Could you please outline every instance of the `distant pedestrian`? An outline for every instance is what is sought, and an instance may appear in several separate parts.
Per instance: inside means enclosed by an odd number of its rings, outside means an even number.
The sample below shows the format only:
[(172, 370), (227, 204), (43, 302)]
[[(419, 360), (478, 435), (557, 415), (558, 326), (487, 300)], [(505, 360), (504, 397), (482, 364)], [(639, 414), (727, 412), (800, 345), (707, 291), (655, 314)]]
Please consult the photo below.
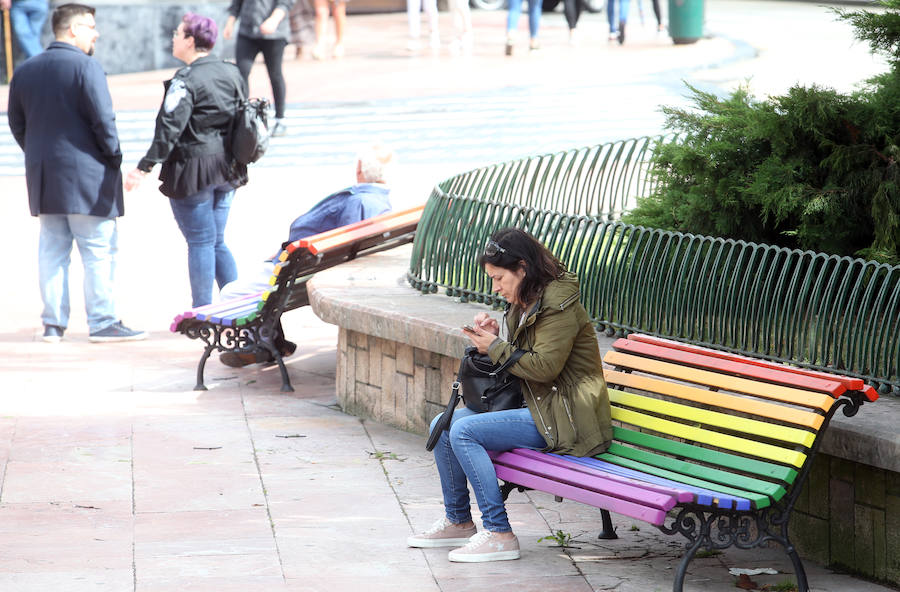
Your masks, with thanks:
[(421, 33), (421, 19), (420, 14), (423, 7), (429, 24), (429, 47), (434, 50), (439, 49), (441, 44), (439, 29), (439, 18), (437, 4), (436, 0), (406, 0), (407, 15), (409, 38), (407, 44), (407, 49), (412, 52), (418, 51), (421, 47), (420, 39)]
[(316, 46), (313, 51), (313, 58), (320, 60), (325, 59), (327, 55), (326, 42), (329, 7), (334, 18), (335, 26), (335, 44), (331, 53), (334, 58), (342, 58), (345, 52), (344, 41), (344, 34), (346, 26), (346, 0), (314, 0), (315, 12), (315, 17)]
[(610, 34), (609, 35), (610, 40), (617, 40), (620, 45), (624, 43), (625, 37), (625, 32), (630, 6), (630, 0), (607, 0), (607, 14)]
[(0, 0), (0, 8), (9, 11), (11, 25), (19, 46), (28, 59), (42, 52), (41, 36), (44, 24), (49, 10), (47, 0)]
[(117, 250), (117, 217), (124, 214), (121, 166), (122, 157), (107, 80), (100, 64), (92, 58), (97, 36), (93, 7), (77, 4), (64, 4), (55, 9), (51, 21), (55, 39), (45, 51), (23, 63), (12, 78), (9, 90), (8, 119), (13, 136), (25, 153), (26, 181), (31, 213), (40, 220), (40, 238), (38, 256), (40, 289), (43, 302), (43, 341), (59, 342), (68, 326), (70, 309), (68, 285), (68, 272), (73, 240), (77, 244), (84, 268), (84, 292), (90, 342), (139, 340), (147, 337), (146, 333), (129, 329), (114, 315), (113, 280)]
[(456, 35), (455, 39), (450, 43), (450, 51), (455, 54), (460, 52), (469, 53), (473, 50), (473, 32), (471, 14), (469, 0), (449, 0), (449, 7), (450, 11), (453, 16), (454, 27)]
[(240, 23), (236, 44), (236, 63), (245, 81), (249, 85), (249, 75), (257, 55), (262, 52), (272, 88), (275, 110), (275, 121), (271, 131), (271, 136), (278, 137), (287, 134), (284, 122), (286, 87), (282, 66), (284, 50), (288, 42), (290, 32), (287, 18), (294, 4), (294, 0), (232, 0), (228, 10), (229, 15), (223, 30), (223, 37), (227, 40), (233, 36), (235, 22), (240, 19)]
[(582, 0), (564, 0), (564, 13), (567, 23), (569, 31), (569, 44), (575, 44), (577, 40), (576, 34), (576, 30), (583, 8)]
[(136, 168), (128, 174), (125, 186), (128, 191), (136, 188), (157, 163), (162, 163), (160, 191), (167, 196), (176, 222), (186, 241), (188, 249), (188, 271), (194, 308), (212, 303), (213, 283), (221, 287), (237, 278), (237, 269), (233, 256), (224, 241), (224, 233), (236, 187), (246, 183), (246, 166), (234, 164), (224, 142), (232, 125), (237, 104), (247, 97), (247, 86), (236, 66), (210, 55), (218, 34), (215, 20), (188, 12), (173, 34), (172, 55), (186, 64), (166, 85), (166, 93), (157, 117), (153, 143)]
[(289, 14), (291, 35), (290, 41), (295, 47), (295, 59), (300, 59), (302, 55), (304, 47), (315, 46), (315, 31), (314, 27), (315, 17), (315, 12), (312, 4), (312, 0), (296, 0), (296, 1)]
[[(514, 51), (516, 32), (518, 27), (518, 23), (521, 13), (523, 0), (509, 0), (507, 27), (507, 35), (505, 49), (505, 54), (510, 57)], [(541, 0), (528, 0), (529, 46), (529, 50), (537, 50), (540, 46), (538, 36), (542, 6)]]

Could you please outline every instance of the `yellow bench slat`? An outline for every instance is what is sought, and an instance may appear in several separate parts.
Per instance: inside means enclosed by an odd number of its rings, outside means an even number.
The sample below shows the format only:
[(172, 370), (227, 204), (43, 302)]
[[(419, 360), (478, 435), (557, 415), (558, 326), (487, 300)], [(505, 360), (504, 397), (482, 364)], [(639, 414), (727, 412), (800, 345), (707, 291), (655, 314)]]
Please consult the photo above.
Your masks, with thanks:
[(723, 449), (798, 467), (801, 467), (806, 458), (806, 454), (769, 444), (762, 443), (701, 428), (678, 423), (673, 421), (655, 417), (619, 407), (612, 406), (612, 418), (621, 422), (692, 441), (710, 445)]
[(791, 444), (798, 444), (810, 449), (817, 435), (808, 431), (733, 415), (712, 410), (708, 410), (613, 389), (609, 389), (610, 401), (622, 405), (689, 421), (785, 442)]
[(806, 407), (820, 409), (827, 413), (835, 401), (831, 396), (795, 388), (765, 383), (718, 373), (650, 359), (611, 351), (604, 356), (604, 362), (613, 366), (623, 367), (722, 389), (749, 394), (769, 399), (778, 400)]
[(824, 415), (818, 413), (745, 397), (718, 392), (650, 377), (616, 371), (607, 369), (603, 372), (609, 384), (616, 385), (667, 395), (681, 399), (703, 404), (730, 409), (762, 417), (779, 420), (818, 431), (824, 420)]

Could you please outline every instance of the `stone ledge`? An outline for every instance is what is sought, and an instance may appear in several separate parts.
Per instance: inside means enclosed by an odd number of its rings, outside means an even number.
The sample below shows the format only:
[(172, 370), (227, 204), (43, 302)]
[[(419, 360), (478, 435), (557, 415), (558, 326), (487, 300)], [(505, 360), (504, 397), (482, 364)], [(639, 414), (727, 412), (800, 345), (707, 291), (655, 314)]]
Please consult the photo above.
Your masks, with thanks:
[[(468, 341), (458, 327), (470, 321), (476, 312), (490, 310), (485, 305), (460, 302), (442, 295), (424, 295), (412, 289), (405, 280), (412, 245), (406, 246), (365, 257), (319, 273), (308, 284), (311, 307), (322, 320), (353, 332), (407, 345), (420, 350), (454, 358), (460, 357)], [(895, 472), (900, 472), (900, 432), (896, 427), (900, 417), (900, 398), (887, 396), (864, 406), (857, 417), (847, 418), (840, 413), (836, 415), (822, 442), (820, 451), (831, 456)], [(447, 389), (446, 385), (438, 392), (419, 393), (420, 397), (432, 402), (445, 401)], [(601, 352), (610, 349), (613, 339), (599, 335)], [(422, 432), (421, 422), (415, 422), (408, 427)]]

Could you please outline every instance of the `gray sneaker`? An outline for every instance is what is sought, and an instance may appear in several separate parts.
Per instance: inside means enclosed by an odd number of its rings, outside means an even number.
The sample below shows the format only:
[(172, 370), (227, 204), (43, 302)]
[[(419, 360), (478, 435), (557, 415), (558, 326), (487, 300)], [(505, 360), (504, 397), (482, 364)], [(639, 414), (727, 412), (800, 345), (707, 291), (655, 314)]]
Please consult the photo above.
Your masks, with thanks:
[(42, 341), (49, 343), (56, 343), (60, 342), (64, 334), (65, 329), (61, 327), (53, 325), (45, 325), (42, 337)]
[(133, 330), (123, 325), (120, 320), (100, 330), (90, 333), (89, 337), (89, 341), (94, 342), (110, 342), (133, 341), (144, 340), (148, 336), (146, 332)]
[(430, 548), (465, 545), (472, 536), (476, 534), (477, 528), (473, 525), (469, 527), (464, 527), (451, 523), (446, 517), (442, 517), (428, 530), (423, 533), (409, 537), (407, 540), (408, 546), (418, 548)]
[(449, 553), (448, 557), (451, 562), (482, 562), (520, 559), (519, 545), (517, 538), (506, 540), (501, 540), (496, 533), (488, 531), (481, 531), (471, 538), (466, 545)]

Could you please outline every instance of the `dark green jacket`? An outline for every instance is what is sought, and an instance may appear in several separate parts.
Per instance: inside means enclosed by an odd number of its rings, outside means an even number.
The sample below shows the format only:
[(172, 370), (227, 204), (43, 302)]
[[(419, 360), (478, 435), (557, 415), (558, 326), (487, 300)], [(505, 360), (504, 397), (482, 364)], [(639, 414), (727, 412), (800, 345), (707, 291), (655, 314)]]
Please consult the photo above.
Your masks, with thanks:
[(612, 437), (611, 414), (606, 384), (602, 374), (601, 359), (596, 334), (585, 309), (579, 300), (580, 295), (577, 277), (570, 272), (550, 283), (537, 303), (528, 313), (523, 323), (519, 324), (521, 309), (510, 307), (505, 316), (510, 342), (498, 338), (491, 345), (488, 353), (495, 363), (505, 361), (517, 347), (527, 352), (510, 368), (510, 372), (521, 379), (523, 393), (536, 425), (548, 444), (545, 451), (578, 456), (591, 456), (606, 450)]

